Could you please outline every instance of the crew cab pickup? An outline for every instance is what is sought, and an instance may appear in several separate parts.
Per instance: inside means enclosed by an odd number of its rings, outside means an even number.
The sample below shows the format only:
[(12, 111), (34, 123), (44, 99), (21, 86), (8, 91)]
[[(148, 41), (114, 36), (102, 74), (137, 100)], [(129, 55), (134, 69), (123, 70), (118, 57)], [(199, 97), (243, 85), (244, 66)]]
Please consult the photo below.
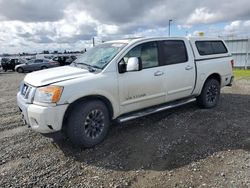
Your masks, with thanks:
[(55, 133), (59, 131), (67, 135), (73, 144), (85, 147), (92, 147), (101, 142), (107, 134), (111, 121), (123, 122), (195, 101), (203, 108), (211, 108), (217, 105), (222, 87), (231, 85), (234, 77), (232, 73), (233, 59), (223, 40), (216, 38), (187, 38), (183, 37), (169, 38), (163, 37), (159, 38), (141, 38), (106, 42), (92, 48), (68, 66), (49, 69), (27, 74), (20, 86), (20, 90), (17, 95), (17, 102), (26, 123), (35, 131), (45, 134)]

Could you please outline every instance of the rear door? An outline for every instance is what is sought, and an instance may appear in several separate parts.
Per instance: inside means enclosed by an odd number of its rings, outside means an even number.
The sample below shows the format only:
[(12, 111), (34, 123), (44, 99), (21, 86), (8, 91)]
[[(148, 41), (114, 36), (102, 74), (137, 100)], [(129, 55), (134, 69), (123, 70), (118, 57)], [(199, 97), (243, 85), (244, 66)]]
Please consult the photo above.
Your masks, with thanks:
[(166, 82), (165, 80), (166, 88), (166, 101), (170, 101), (187, 97), (191, 95), (193, 90), (195, 86), (195, 81), (196, 77), (194, 60), (190, 46), (189, 42), (186, 40), (179, 40), (172, 39), (174, 40), (165, 40), (160, 42), (160, 57), (161, 63), (164, 67), (166, 75)]
[(42, 59), (36, 59), (34, 65), (34, 70), (40, 70), (44, 64), (44, 60)]
[(40, 67), (43, 68), (48, 68), (52, 67), (50, 63), (49, 64), (50, 61), (46, 59), (44, 59), (43, 62), (42, 62)]

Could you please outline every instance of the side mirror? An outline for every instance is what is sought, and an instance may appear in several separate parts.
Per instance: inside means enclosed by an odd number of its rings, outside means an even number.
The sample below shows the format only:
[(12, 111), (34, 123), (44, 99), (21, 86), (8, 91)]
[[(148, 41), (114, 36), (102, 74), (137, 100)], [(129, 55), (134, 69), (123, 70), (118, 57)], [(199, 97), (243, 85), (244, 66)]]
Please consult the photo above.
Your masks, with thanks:
[(119, 73), (125, 73), (126, 71), (126, 65), (124, 61), (125, 60), (123, 60), (119, 62), (118, 65), (118, 69)]
[(129, 72), (138, 71), (142, 70), (142, 63), (141, 58), (135, 57), (130, 57), (128, 60), (127, 66), (126, 67), (126, 71)]

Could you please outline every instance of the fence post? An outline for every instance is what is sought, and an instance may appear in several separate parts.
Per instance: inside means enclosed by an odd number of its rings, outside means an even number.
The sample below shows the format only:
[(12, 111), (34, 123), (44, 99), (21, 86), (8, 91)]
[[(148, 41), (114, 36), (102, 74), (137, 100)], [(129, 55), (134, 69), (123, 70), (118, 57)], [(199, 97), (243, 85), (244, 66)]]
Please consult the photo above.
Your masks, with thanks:
[(246, 56), (245, 65), (244, 69), (246, 70), (248, 65), (249, 54), (250, 50), (249, 47), (250, 49), (249, 38), (247, 38), (247, 42), (246, 51)]

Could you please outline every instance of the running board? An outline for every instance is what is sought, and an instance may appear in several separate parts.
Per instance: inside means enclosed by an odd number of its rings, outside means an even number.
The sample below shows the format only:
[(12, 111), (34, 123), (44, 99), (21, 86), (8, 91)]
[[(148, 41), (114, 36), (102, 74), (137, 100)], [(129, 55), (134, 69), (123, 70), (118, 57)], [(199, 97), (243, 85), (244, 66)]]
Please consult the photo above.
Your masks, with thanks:
[(170, 109), (190, 103), (196, 101), (196, 99), (195, 98), (187, 99), (183, 100), (179, 100), (174, 102), (168, 103), (166, 105), (156, 106), (158, 107), (147, 108), (146, 110), (138, 111), (134, 113), (130, 113), (126, 115), (123, 115), (117, 118), (118, 123), (122, 123), (127, 121), (135, 119), (152, 114), (163, 111), (169, 109)]

